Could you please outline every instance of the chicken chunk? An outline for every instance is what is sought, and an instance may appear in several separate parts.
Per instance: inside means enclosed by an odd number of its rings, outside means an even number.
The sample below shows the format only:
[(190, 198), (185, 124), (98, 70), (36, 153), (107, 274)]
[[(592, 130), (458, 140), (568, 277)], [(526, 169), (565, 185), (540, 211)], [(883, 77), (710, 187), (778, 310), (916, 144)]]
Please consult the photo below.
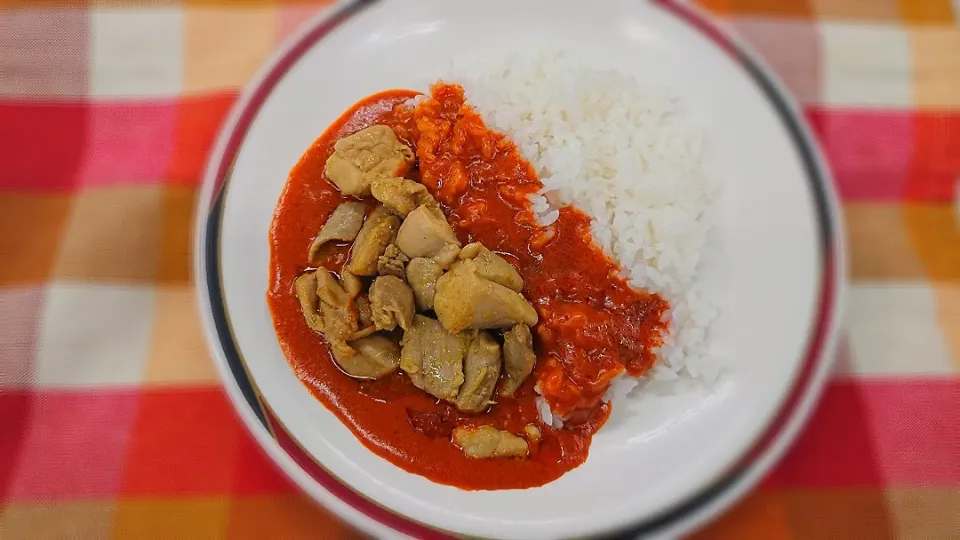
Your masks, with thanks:
[(322, 302), (337, 307), (343, 307), (347, 305), (352, 297), (333, 273), (321, 268), (315, 272), (317, 287), (317, 295)]
[(523, 438), (506, 431), (499, 430), (489, 425), (474, 428), (468, 427), (458, 427), (453, 430), (452, 440), (468, 457), (477, 459), (507, 457), (527, 457), (529, 450), (527, 441)]
[(480, 331), (471, 343), (464, 360), (464, 380), (456, 399), (455, 404), (461, 411), (477, 413), (483, 411), (489, 405), (501, 370), (501, 356), (500, 345), (486, 332)]
[(369, 298), (365, 295), (358, 295), (354, 301), (354, 305), (357, 311), (359, 326), (364, 327), (373, 327), (372, 307)]
[(504, 340), (503, 351), (505, 375), (500, 385), (500, 395), (513, 396), (533, 370), (536, 358), (533, 348), (532, 336), (529, 326), (518, 324), (508, 331), (504, 332)]
[(348, 344), (354, 340), (356, 340), (370, 336), (374, 334), (378, 331), (376, 327), (371, 325), (364, 327), (360, 327), (360, 329), (350, 335), (347, 339)]
[(459, 244), (450, 243), (445, 245), (436, 253), (433, 256), (429, 257), (441, 267), (444, 271), (449, 269), (453, 263), (457, 260), (460, 250)]
[(432, 259), (426, 258), (414, 258), (407, 264), (407, 280), (413, 292), (416, 304), (418, 310), (423, 311), (432, 310), (434, 307), (434, 298), (436, 291), (436, 283), (438, 278), (443, 274), (443, 270), (439, 264)]
[(355, 353), (346, 341), (365, 335), (359, 332), (358, 316), (352, 300), (360, 291), (360, 284), (357, 278), (344, 271), (344, 280), (338, 280), (333, 273), (321, 268), (314, 272), (302, 275), (295, 280), (295, 289), (307, 322), (311, 328), (322, 333), (334, 354), (344, 357), (350, 357)]
[(319, 332), (323, 332), (323, 320), (321, 315), (318, 311), (318, 307), (319, 299), (317, 293), (318, 288), (317, 281), (317, 277), (315, 272), (310, 272), (297, 277), (294, 281), (294, 285), (297, 297), (299, 301), (304, 318), (308, 326), (312, 329)]
[(376, 379), (395, 371), (399, 365), (400, 348), (397, 342), (385, 335), (378, 333), (349, 341), (348, 346), (355, 350), (354, 354), (347, 356), (338, 353), (334, 349), (334, 358), (340, 368), (349, 375), (360, 378)]
[(438, 398), (454, 402), (464, 381), (463, 360), (472, 339), (472, 333), (452, 334), (446, 331), (438, 321), (421, 315), (415, 315), (413, 323), (404, 335), (401, 345), (400, 367), (405, 371), (415, 386)]
[(394, 239), (400, 226), (400, 221), (398, 217), (382, 206), (378, 206), (365, 221), (353, 245), (349, 259), (345, 267), (347, 271), (359, 276), (373, 276), (377, 274), (378, 259), (385, 251), (387, 247)]
[(454, 264), (450, 271), (441, 276), (437, 281), (434, 308), (439, 320), (448, 331), (455, 333), (468, 329), (506, 328), (521, 323), (530, 326), (535, 325), (539, 317), (531, 304), (519, 293), (500, 284), (481, 277), (477, 274), (475, 261), (465, 260)]
[(406, 279), (405, 272), (405, 265), (411, 260), (404, 253), (397, 248), (395, 244), (389, 244), (386, 248), (383, 255), (378, 258), (377, 271), (379, 275), (391, 275), (402, 279)]
[(325, 252), (323, 248), (328, 247), (330, 241), (340, 241), (349, 242), (355, 239), (362, 226), (365, 213), (365, 206), (359, 202), (347, 202), (339, 205), (333, 212), (322, 227), (318, 235), (311, 244), (308, 251), (308, 260), (313, 264), (317, 264)]
[(421, 311), (433, 310), (436, 287), (436, 281), (443, 273), (456, 259), (460, 249), (456, 244), (447, 244), (431, 258), (420, 257), (413, 259), (408, 263), (406, 271), (406, 278), (414, 293), (417, 309)]
[(430, 257), (436, 254), (447, 244), (454, 244), (458, 247), (461, 245), (454, 234), (452, 229), (439, 209), (424, 206), (420, 206), (408, 214), (397, 234), (396, 243), (397, 247), (412, 259), (416, 257)]
[(474, 242), (463, 247), (458, 256), (460, 260), (473, 260), (476, 264), (476, 272), (478, 276), (500, 284), (517, 292), (521, 292), (523, 287), (523, 280), (516, 268), (498, 255), (494, 253), (478, 242)]
[(359, 328), (356, 318), (346, 306), (334, 306), (324, 302), (320, 302), (320, 309), (323, 319), (323, 334), (335, 358), (351, 358), (356, 354), (355, 350), (346, 342), (354, 337)]
[(334, 145), (334, 152), (327, 160), (325, 166), (325, 175), (343, 194), (358, 197), (366, 197), (371, 195), (371, 185), (375, 180), (405, 175), (414, 163), (415, 157), (413, 151), (399, 140), (391, 128), (384, 125), (374, 125), (349, 136), (339, 139)]
[(369, 290), (369, 299), (371, 303), (373, 323), (378, 330), (393, 330), (398, 325), (405, 330), (411, 326), (415, 312), (414, 294), (410, 287), (399, 278), (392, 276), (381, 276), (375, 279)]
[(347, 296), (352, 299), (357, 297), (363, 291), (363, 283), (360, 278), (345, 269), (341, 274), (340, 283)]
[(437, 204), (424, 185), (417, 182), (399, 177), (374, 180), (371, 186), (371, 192), (374, 197), (385, 206), (404, 218), (419, 206), (425, 205), (439, 208)]

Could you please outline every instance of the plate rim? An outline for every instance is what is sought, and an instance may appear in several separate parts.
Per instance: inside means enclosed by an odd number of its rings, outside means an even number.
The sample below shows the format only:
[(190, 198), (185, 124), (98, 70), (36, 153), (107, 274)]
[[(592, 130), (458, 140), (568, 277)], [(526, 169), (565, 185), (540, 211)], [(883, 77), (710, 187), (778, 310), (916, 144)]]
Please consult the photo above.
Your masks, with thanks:
[[(384, 507), (349, 487), (306, 452), (273, 414), (250, 375), (234, 338), (220, 283), (219, 234), (226, 191), (235, 160), (257, 111), (289, 69), (308, 51), (338, 25), (379, 0), (350, 0), (332, 5), (312, 19), (285, 42), (246, 85), (221, 128), (206, 165), (195, 213), (194, 260), (195, 289), (206, 341), (233, 408), (264, 451), (297, 486), (317, 502), (364, 531), (381, 536), (405, 535), (420, 538), (445, 538), (456, 534), (410, 518)], [(705, 524), (750, 491), (789, 448), (817, 403), (833, 366), (846, 286), (846, 261), (842, 217), (831, 174), (817, 142), (796, 103), (777, 76), (741, 38), (700, 9), (682, 0), (649, 0), (650, 4), (672, 13), (713, 41), (744, 68), (763, 93), (772, 101), (801, 157), (814, 199), (823, 261), (817, 316), (807, 340), (805, 358), (778, 413), (740, 461), (692, 498), (657, 516), (618, 530), (607, 530), (601, 534), (671, 536), (687, 533)]]

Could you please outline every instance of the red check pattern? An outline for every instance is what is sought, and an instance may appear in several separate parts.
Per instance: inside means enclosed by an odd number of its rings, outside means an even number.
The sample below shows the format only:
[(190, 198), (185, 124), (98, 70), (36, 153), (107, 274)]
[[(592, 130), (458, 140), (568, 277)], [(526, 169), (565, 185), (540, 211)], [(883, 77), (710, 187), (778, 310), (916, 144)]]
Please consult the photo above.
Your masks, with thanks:
[[(237, 420), (220, 387), (200, 334), (190, 272), (192, 214), (202, 168), (215, 136), (239, 90), (284, 37), (325, 6), (321, 2), (276, 0), (89, 3), (69, 0), (0, 0), (0, 535), (1, 539), (118, 538), (347, 538), (359, 535), (301, 495), (269, 462)], [(954, 0), (701, 0), (701, 4), (751, 41), (803, 104), (832, 166), (845, 211), (852, 278), (847, 332), (838, 370), (813, 419), (792, 451), (754, 494), (696, 536), (703, 538), (960, 538), (960, 230), (955, 199), (960, 178), (960, 27)]]

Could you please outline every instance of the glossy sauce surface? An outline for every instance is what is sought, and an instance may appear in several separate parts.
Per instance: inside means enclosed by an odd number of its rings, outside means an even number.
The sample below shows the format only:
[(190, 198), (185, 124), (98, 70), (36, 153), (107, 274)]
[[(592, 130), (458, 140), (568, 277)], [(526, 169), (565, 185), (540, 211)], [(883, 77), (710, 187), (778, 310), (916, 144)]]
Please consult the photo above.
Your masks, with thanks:
[[(525, 198), (542, 187), (535, 172), (510, 141), (487, 127), (465, 101), (461, 87), (439, 83), (415, 109), (399, 105), (418, 93), (399, 89), (376, 94), (358, 102), (320, 136), (294, 167), (278, 204), (271, 232), (271, 285), (267, 295), (281, 347), (301, 381), (374, 452), (409, 472), (465, 489), (531, 488), (551, 481), (586, 460), (592, 436), (609, 416), (609, 406), (600, 401), (611, 379), (622, 373), (641, 374), (651, 367), (664, 325), (660, 320), (668, 305), (660, 297), (635, 291), (617, 276), (618, 267), (594, 245), (589, 230), (589, 217), (574, 208), (563, 208), (558, 219), (548, 227), (538, 226)], [(307, 268), (307, 248), (335, 206), (346, 200), (324, 177), (323, 166), (338, 139), (374, 124), (386, 124), (416, 150), (420, 166), (413, 177), (423, 182), (438, 200), (462, 243), (479, 241), (515, 265), (524, 279), (524, 294), (537, 310), (541, 321), (534, 330), (537, 367), (514, 398), (497, 397), (495, 406), (482, 415), (467, 415), (415, 388), (401, 372), (372, 382), (354, 379), (338, 370), (322, 337), (306, 327), (293, 288), (293, 280)], [(519, 434), (528, 423), (538, 424), (543, 435), (527, 459), (469, 459), (448, 440), (455, 425), (487, 424)], [(562, 430), (540, 424), (535, 403), (535, 382), (555, 411), (561, 411), (569, 419)], [(341, 246), (322, 265), (338, 273), (347, 256), (348, 246)]]

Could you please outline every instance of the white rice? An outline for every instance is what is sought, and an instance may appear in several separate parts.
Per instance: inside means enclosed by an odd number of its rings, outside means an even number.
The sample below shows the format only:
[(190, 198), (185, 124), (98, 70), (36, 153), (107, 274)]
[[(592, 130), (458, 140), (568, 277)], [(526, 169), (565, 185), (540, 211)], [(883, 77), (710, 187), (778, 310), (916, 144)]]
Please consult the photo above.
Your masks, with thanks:
[[(695, 380), (710, 385), (719, 370), (705, 358), (707, 332), (718, 311), (704, 298), (698, 281), (701, 259), (710, 226), (707, 211), (718, 195), (718, 182), (705, 174), (702, 162), (702, 135), (687, 121), (675, 98), (618, 71), (591, 68), (570, 54), (553, 52), (512, 53), (504, 57), (455, 63), (449, 79), (465, 86), (467, 97), (493, 129), (509, 134), (538, 172), (544, 188), (531, 199), (532, 208), (544, 226), (558, 218), (558, 206), (573, 205), (592, 216), (592, 233), (599, 245), (622, 266), (624, 275), (634, 287), (661, 294), (669, 303), (670, 331), (658, 353), (658, 363), (644, 379), (651, 381)], [(605, 398), (617, 401), (626, 397), (639, 381), (623, 377), (612, 385)], [(546, 422), (561, 425), (543, 402), (538, 410)]]

